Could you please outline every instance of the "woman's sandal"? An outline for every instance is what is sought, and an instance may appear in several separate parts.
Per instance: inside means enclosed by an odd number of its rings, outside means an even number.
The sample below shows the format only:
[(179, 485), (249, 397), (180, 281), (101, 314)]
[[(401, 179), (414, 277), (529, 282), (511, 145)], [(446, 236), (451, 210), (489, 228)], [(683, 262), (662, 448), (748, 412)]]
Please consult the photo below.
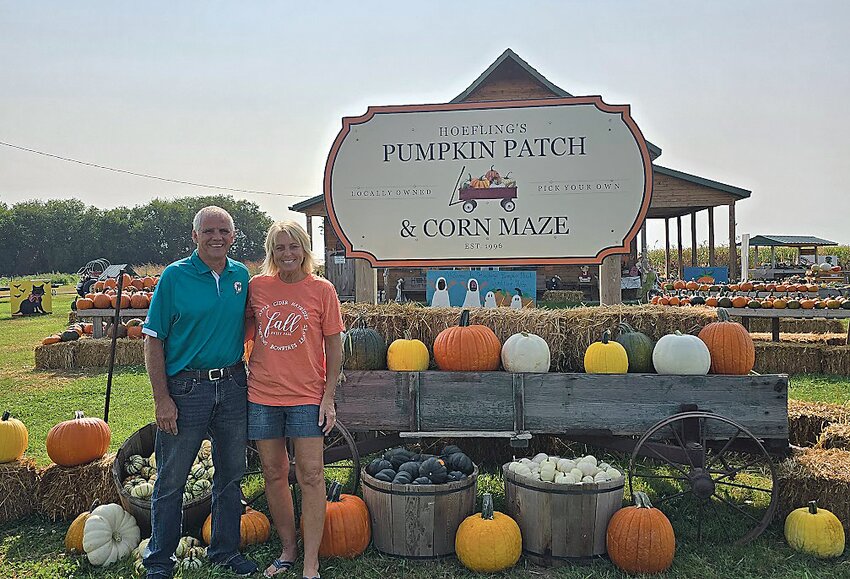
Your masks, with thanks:
[(287, 572), (291, 569), (294, 564), (294, 561), (286, 561), (279, 559), (275, 559), (271, 564), (274, 568), (274, 572), (270, 575), (264, 570), (263, 576), (267, 578), (273, 577), (283, 572)]

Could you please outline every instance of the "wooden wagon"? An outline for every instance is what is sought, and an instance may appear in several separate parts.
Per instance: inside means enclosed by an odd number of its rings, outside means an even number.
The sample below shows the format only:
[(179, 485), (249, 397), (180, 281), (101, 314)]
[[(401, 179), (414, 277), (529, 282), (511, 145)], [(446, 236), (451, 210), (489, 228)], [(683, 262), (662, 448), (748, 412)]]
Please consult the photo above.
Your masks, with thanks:
[(337, 390), (339, 435), (327, 440), (326, 465), (347, 458), (354, 458), (353, 474), (359, 473), (359, 455), (387, 448), (409, 439), (452, 437), (502, 437), (514, 447), (524, 448), (533, 435), (560, 435), (577, 442), (629, 454), (628, 488), (653, 486), (655, 505), (691, 521), (697, 539), (703, 538), (703, 520), (708, 534), (716, 534), (719, 528), (728, 533), (727, 519), (749, 523), (743, 536), (720, 538), (744, 544), (758, 536), (772, 520), (779, 499), (774, 459), (788, 455), (788, 379), (786, 375), (708, 376), (679, 376), (648, 374), (594, 375), (575, 373), (517, 374), (502, 372), (438, 372), (346, 371), (346, 380)]

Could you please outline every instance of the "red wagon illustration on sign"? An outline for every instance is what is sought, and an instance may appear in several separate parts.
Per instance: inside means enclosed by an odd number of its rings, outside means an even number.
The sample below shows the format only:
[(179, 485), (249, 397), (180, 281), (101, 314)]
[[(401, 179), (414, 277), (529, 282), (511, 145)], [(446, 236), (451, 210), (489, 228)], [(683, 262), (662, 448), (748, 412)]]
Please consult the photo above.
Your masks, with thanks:
[(512, 178), (510, 172), (503, 176), (492, 166), (489, 170), (479, 178), (473, 178), (471, 174), (467, 174), (467, 179), (460, 183), (465, 167), (457, 180), (460, 185), (457, 189), (459, 200), (455, 201), (453, 196), (448, 206), (462, 203), (463, 212), (470, 213), (476, 209), (479, 200), (498, 200), (502, 208), (507, 212), (513, 211), (516, 207), (515, 200), (517, 196), (517, 187), (516, 180)]

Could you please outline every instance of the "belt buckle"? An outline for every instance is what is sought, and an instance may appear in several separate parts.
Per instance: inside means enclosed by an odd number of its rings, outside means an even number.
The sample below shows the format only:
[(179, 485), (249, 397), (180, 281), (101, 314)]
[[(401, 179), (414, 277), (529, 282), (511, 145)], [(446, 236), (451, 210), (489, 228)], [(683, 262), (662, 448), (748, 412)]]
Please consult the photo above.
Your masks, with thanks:
[(215, 368), (217, 369), (212, 369), (208, 371), (208, 379), (211, 381), (221, 380), (224, 374), (224, 370), (220, 368)]

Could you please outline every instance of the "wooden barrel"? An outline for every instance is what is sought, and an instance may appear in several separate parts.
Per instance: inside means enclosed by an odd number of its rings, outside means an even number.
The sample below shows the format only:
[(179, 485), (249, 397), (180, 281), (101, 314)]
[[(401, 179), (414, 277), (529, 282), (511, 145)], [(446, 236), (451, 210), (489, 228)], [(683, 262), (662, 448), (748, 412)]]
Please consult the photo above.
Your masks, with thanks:
[(364, 469), (361, 474), (363, 497), (368, 507), (372, 526), (372, 539), (375, 549), (382, 553), (416, 559), (433, 559), (455, 555), (455, 535), (462, 521), (474, 512), (476, 501), (478, 467), (467, 479), (436, 485), (405, 485), (388, 483), (377, 479), (367, 474)]
[[(120, 501), (123, 508), (134, 516), (144, 537), (150, 536), (151, 506), (150, 501), (131, 496), (123, 487), (123, 481), (128, 475), (124, 467), (129, 456), (137, 454), (148, 458), (155, 450), (156, 423), (149, 423), (132, 435), (122, 444), (117, 453), (112, 469), (113, 481), (117, 488)], [(200, 536), (201, 527), (211, 511), (211, 493), (203, 496), (183, 505), (182, 531), (184, 535)]]
[(624, 477), (607, 482), (567, 485), (545, 482), (518, 475), (508, 470), (508, 463), (503, 466), (507, 514), (515, 520), (521, 529), (524, 555), (534, 563), (546, 566), (555, 566), (590, 560), (606, 554), (606, 533), (609, 520), (622, 505), (624, 490)]

